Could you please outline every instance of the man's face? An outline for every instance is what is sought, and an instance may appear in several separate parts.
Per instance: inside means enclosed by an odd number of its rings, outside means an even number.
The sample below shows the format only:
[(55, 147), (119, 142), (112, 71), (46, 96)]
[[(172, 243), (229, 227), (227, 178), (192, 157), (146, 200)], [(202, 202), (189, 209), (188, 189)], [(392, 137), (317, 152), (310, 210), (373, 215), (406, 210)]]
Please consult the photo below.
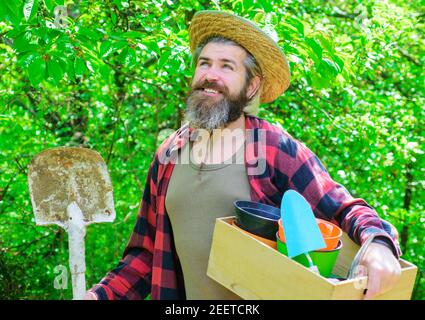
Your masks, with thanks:
[(207, 44), (202, 50), (198, 59), (187, 102), (187, 117), (193, 126), (203, 128), (209, 130), (222, 127), (228, 123), (234, 121), (241, 116), (248, 100), (247, 94), (248, 89), (246, 81), (246, 70), (243, 62), (247, 55), (246, 51), (240, 47), (221, 43), (212, 43)]
[(218, 43), (208, 43), (202, 50), (198, 59), (192, 83), (192, 87), (207, 80), (207, 81), (216, 83), (219, 93), (214, 93), (205, 91), (201, 92), (206, 96), (218, 99), (222, 97), (222, 93), (220, 89), (226, 89), (231, 96), (236, 96), (245, 85), (245, 79), (246, 71), (243, 62), (247, 55), (246, 51), (240, 47)]

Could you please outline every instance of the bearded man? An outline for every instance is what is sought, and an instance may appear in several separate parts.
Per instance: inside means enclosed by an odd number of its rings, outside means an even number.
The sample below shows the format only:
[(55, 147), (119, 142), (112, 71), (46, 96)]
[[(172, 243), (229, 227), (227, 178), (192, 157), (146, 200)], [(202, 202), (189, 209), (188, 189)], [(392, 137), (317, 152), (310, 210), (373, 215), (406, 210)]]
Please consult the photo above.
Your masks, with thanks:
[(397, 232), (393, 226), (379, 218), (377, 214), (363, 199), (353, 198), (345, 188), (333, 181), (317, 157), (304, 145), (282, 130), (256, 116), (259, 104), (272, 102), (289, 87), (290, 73), (286, 58), (275, 41), (252, 22), (234, 15), (217, 11), (202, 11), (195, 14), (189, 29), (190, 44), (195, 65), (195, 71), (187, 99), (186, 123), (160, 146), (149, 169), (145, 188), (135, 227), (120, 263), (86, 294), (86, 299), (144, 299), (150, 292), (153, 299), (239, 299), (237, 295), (206, 276), (215, 218), (233, 215), (233, 203), (237, 200), (251, 200), (279, 207), (284, 192), (291, 189), (301, 193), (310, 204), (316, 217), (331, 221), (339, 225), (359, 246), (374, 237), (361, 263), (368, 269), (368, 291), (365, 298), (371, 298), (390, 289), (400, 275), (399, 257), (401, 253), (397, 240)]

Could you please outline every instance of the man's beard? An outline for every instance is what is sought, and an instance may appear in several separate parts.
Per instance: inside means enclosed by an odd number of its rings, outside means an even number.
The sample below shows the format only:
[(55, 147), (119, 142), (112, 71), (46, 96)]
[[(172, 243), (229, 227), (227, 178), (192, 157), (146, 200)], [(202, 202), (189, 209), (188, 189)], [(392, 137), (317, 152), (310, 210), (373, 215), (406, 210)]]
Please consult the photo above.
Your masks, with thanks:
[[(225, 127), (227, 124), (236, 120), (241, 116), (248, 101), (249, 101), (246, 94), (247, 88), (246, 84), (236, 96), (231, 96), (226, 88), (218, 86), (215, 82), (204, 81), (204, 82), (196, 84), (190, 90), (186, 103), (187, 108), (185, 120), (188, 121), (192, 128), (211, 130)], [(208, 96), (203, 93), (203, 88), (209, 88), (220, 92), (222, 96), (220, 98)]]

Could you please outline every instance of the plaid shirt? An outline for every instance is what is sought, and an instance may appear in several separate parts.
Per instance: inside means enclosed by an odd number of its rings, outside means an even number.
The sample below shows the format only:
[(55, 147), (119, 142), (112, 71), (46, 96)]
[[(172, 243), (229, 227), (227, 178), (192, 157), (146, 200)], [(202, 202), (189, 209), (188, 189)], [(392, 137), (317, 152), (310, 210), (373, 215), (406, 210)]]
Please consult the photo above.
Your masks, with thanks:
[[(396, 229), (389, 223), (380, 219), (377, 214), (364, 200), (352, 197), (345, 188), (333, 181), (317, 157), (306, 147), (287, 133), (264, 120), (251, 116), (246, 116), (245, 122), (247, 135), (245, 146), (245, 161), (251, 193), (251, 200), (279, 207), (284, 192), (290, 188), (302, 194), (310, 204), (316, 217), (328, 220), (340, 226), (354, 242), (361, 244), (371, 235), (387, 242), (397, 257), (401, 254), (397, 240), (398, 236)], [(150, 292), (152, 299), (185, 299), (185, 294), (182, 270), (175, 249), (170, 221), (165, 206), (167, 189), (173, 170), (178, 151), (190, 139), (191, 129), (186, 125), (179, 129), (160, 146), (149, 169), (145, 188), (135, 227), (121, 260), (117, 267), (106, 275), (100, 282), (91, 289), (99, 299), (145, 299)]]

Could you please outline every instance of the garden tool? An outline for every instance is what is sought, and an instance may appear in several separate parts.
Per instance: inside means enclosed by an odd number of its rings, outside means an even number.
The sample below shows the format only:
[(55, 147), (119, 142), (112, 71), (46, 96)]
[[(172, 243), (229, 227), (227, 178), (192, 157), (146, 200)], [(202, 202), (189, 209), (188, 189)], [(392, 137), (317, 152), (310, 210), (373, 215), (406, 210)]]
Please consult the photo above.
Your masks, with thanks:
[(287, 250), (289, 259), (295, 257), (301, 254), (305, 254), (312, 271), (319, 273), (317, 266), (314, 265), (308, 252), (327, 247), (326, 245), (310, 205), (302, 195), (293, 190), (287, 190), (282, 198), (281, 207), (281, 215), (283, 228), (285, 233)]
[(37, 225), (48, 225), (55, 224), (63, 228), (68, 233), (69, 261), (72, 278), (73, 300), (83, 299), (86, 291), (85, 276), (86, 267), (85, 262), (85, 250), (84, 239), (86, 232), (86, 226), (92, 223), (111, 222), (115, 220), (115, 212), (112, 186), (107, 167), (99, 153), (90, 149), (73, 147), (60, 147), (43, 151), (34, 157), (29, 167), (28, 182), (32, 205)]

